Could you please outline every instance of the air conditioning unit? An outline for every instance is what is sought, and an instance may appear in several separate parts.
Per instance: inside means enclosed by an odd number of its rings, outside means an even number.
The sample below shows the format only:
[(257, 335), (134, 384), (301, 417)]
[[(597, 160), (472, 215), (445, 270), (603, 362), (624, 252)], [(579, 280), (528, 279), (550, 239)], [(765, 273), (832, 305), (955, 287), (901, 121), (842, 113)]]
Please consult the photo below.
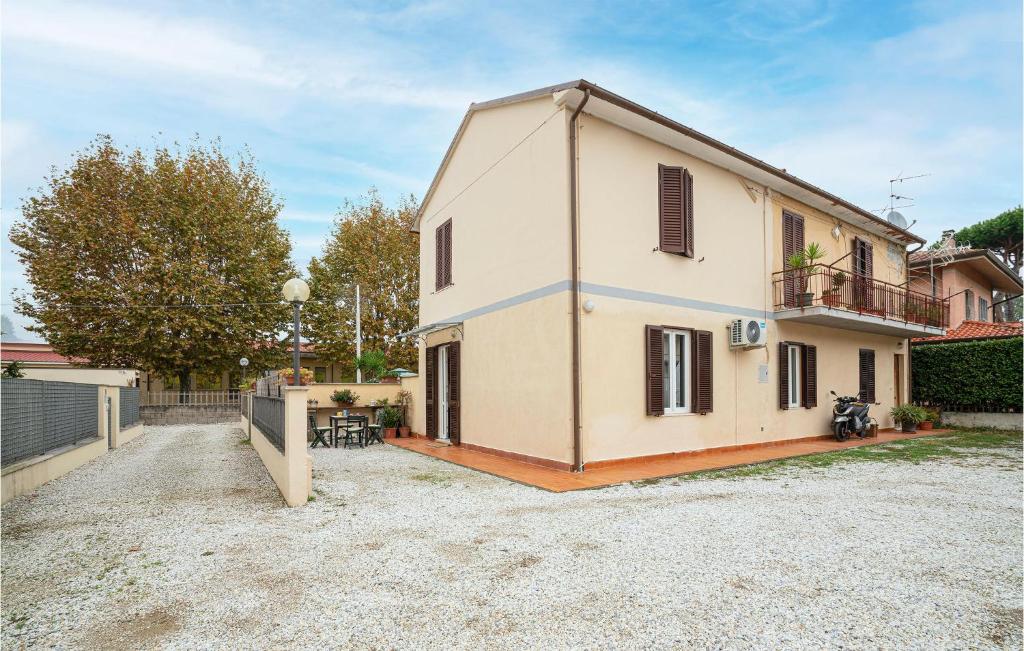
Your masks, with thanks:
[(763, 347), (767, 345), (767, 324), (765, 320), (751, 319), (736, 319), (731, 322), (729, 326), (730, 348), (737, 349), (746, 349)]

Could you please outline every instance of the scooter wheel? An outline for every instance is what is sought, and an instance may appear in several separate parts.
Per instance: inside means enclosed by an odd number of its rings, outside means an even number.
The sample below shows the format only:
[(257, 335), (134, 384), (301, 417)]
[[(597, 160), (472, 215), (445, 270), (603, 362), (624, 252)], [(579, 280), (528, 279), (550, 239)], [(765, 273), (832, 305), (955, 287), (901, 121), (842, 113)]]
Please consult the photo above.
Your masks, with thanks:
[(841, 442), (845, 441), (849, 438), (849, 434), (846, 422), (835, 423), (834, 430), (834, 436), (837, 441)]

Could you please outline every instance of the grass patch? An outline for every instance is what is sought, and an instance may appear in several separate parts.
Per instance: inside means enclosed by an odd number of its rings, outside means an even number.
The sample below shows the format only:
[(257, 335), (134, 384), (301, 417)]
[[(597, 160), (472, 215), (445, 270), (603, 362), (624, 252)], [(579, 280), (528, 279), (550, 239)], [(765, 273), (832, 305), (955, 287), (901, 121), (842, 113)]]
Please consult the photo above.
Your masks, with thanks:
[(995, 429), (967, 429), (925, 438), (908, 439), (818, 454), (782, 459), (730, 469), (713, 470), (683, 475), (681, 479), (689, 481), (696, 480), (726, 478), (766, 477), (782, 471), (824, 468), (843, 463), (874, 462), (907, 463), (918, 464), (929, 460), (985, 456), (996, 450), (1015, 451), (1019, 453), (1022, 448), (1022, 433)]
[(449, 480), (449, 476), (445, 474), (432, 472), (421, 472), (423, 473), (418, 473), (411, 476), (411, 480), (441, 485), (447, 484)]

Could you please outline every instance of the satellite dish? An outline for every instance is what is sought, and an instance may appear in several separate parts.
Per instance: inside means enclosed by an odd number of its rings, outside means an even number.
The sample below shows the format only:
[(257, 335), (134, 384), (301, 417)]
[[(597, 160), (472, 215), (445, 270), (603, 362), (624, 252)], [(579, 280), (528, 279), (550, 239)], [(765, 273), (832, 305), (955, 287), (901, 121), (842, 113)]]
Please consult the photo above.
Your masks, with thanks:
[(887, 216), (887, 221), (889, 222), (898, 228), (903, 229), (907, 228), (908, 223), (905, 217), (900, 213), (896, 211), (890, 211)]

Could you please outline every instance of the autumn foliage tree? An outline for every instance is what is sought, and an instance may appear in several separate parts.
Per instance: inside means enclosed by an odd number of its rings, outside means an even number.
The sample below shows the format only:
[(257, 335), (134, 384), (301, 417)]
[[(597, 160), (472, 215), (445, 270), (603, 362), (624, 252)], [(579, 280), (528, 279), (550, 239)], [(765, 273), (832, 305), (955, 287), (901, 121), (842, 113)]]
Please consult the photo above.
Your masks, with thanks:
[(205, 145), (194, 140), (183, 148), (158, 147), (150, 154), (119, 149), (109, 137), (101, 136), (79, 154), (68, 170), (53, 173), (42, 189), (21, 204), (22, 220), (13, 226), (10, 233), (33, 290), (16, 298), (17, 310), (36, 322), (30, 329), (41, 334), (61, 354), (86, 358), (96, 365), (146, 369), (179, 380), (181, 391), (189, 391), (191, 373), (237, 370), (240, 357), (248, 357), (256, 370), (277, 364), (282, 352), (273, 343), (289, 323), (289, 307), (280, 303), (280, 287), (295, 272), (289, 259), (290, 241), (276, 220), (281, 207), (247, 153), (233, 163), (215, 142)]
[(388, 368), (400, 367), (415, 370), (419, 361), (414, 341), (398, 341), (396, 334), (415, 328), (418, 319), (419, 263), (418, 237), (410, 231), (416, 211), (416, 202), (411, 196), (403, 199), (394, 208), (385, 206), (377, 191), (373, 189), (358, 203), (346, 202), (339, 212), (329, 239), (325, 244), (321, 255), (312, 259), (309, 265), (310, 302), (303, 309), (304, 334), (315, 344), (318, 356), (328, 361), (341, 364), (345, 375), (352, 378), (355, 370), (355, 285), (359, 285), (361, 293), (361, 330), (363, 351), (376, 350), (384, 353)]

